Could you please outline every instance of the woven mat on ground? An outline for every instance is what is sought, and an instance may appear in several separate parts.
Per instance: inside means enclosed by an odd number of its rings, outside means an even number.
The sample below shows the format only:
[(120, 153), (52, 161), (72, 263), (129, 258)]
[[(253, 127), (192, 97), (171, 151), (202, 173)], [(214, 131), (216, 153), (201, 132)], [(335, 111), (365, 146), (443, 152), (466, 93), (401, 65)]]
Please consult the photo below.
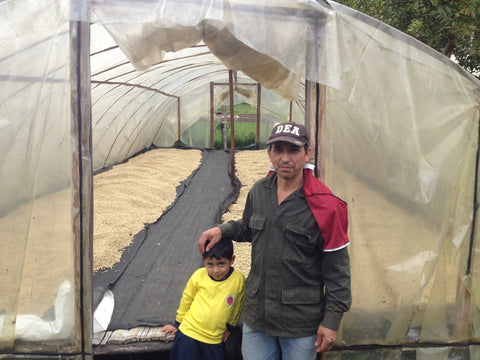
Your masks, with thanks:
[(192, 173), (190, 177), (177, 187), (177, 199), (160, 217), (155, 223), (146, 225), (140, 233), (136, 234), (132, 245), (124, 251), (120, 262), (110, 269), (95, 273), (93, 281), (94, 293), (94, 309), (98, 304), (107, 288), (114, 292), (115, 306), (108, 330), (125, 329), (143, 325), (157, 326), (173, 322), (185, 284), (196, 269), (204, 265), (197, 247), (197, 240), (203, 231), (219, 223), (224, 212), (237, 197), (239, 186), (237, 178), (235, 185), (231, 186), (230, 169), (230, 153), (222, 151), (204, 150), (201, 165)]

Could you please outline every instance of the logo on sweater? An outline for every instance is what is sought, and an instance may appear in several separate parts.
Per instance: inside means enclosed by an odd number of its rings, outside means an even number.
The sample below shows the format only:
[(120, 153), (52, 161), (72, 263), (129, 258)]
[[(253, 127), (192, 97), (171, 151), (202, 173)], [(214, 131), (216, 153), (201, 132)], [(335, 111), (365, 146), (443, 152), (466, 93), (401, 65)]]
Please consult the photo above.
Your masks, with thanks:
[(230, 295), (226, 297), (225, 301), (227, 305), (228, 306), (229, 306), (233, 305), (235, 298), (233, 295)]

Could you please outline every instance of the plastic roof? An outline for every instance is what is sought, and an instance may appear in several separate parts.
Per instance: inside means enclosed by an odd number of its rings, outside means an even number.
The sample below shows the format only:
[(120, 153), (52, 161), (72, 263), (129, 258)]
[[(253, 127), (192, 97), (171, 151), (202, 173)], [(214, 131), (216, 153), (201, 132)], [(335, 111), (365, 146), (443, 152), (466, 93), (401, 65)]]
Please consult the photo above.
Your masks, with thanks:
[[(93, 135), (94, 169), (97, 170), (120, 161), (153, 144), (157, 146), (172, 146), (177, 139), (178, 107), (178, 99), (180, 99), (181, 130), (184, 135), (181, 140), (189, 146), (209, 147), (209, 135), (196, 136), (197, 141), (189, 141), (190, 126), (200, 119), (210, 121), (210, 82), (217, 84), (228, 84), (228, 68), (202, 43), (174, 52), (162, 53), (162, 61), (143, 71), (136, 71), (102, 25), (93, 24), (91, 28), (92, 46), (91, 54), (92, 76), (92, 111), (97, 115), (92, 125)], [(279, 121), (287, 121), (289, 113), (289, 102), (274, 92), (264, 89), (262, 93), (262, 103), (261, 114), (271, 114)], [(256, 106), (257, 100), (255, 81), (241, 73), (237, 73), (238, 85), (235, 90), (236, 103), (246, 102)], [(224, 101), (228, 102), (228, 85), (214, 85), (214, 108), (217, 109)], [(299, 106), (295, 106), (294, 117), (302, 121), (302, 102)]]
[[(358, 346), (385, 346), (372, 352), (400, 360), (405, 345), (423, 359), (478, 358), (479, 304), (477, 209), (480, 82), (456, 64), (417, 41), (373, 19), (330, 1), (293, 0), (258, 2), (233, 0), (191, 1), (156, 0), (126, 1), (13, 0), (0, 2), (0, 270), (0, 349), (4, 352), (45, 351), (38, 341), (51, 340), (49, 351), (89, 354), (89, 341), (88, 280), (88, 256), (91, 172), (125, 159), (152, 145), (171, 146), (177, 138), (178, 97), (181, 105), (182, 133), (203, 139), (194, 146), (207, 146), (208, 135), (192, 133), (195, 123), (210, 116), (209, 82), (227, 82), (228, 68), (236, 70), (240, 81), (261, 83), (265, 91), (261, 110), (285, 121), (290, 99), (295, 102), (294, 120), (301, 122), (305, 106), (305, 79), (325, 87), (325, 99), (318, 102), (324, 113), (314, 130), (322, 129), (316, 138), (327, 185), (349, 204), (353, 292), (353, 307), (344, 317), (337, 345), (351, 352), (362, 351)], [(81, 27), (75, 27), (77, 19), (91, 24), (90, 55), (91, 89), (71, 85), (89, 71), (79, 59)], [(91, 148), (88, 136), (91, 109)]]

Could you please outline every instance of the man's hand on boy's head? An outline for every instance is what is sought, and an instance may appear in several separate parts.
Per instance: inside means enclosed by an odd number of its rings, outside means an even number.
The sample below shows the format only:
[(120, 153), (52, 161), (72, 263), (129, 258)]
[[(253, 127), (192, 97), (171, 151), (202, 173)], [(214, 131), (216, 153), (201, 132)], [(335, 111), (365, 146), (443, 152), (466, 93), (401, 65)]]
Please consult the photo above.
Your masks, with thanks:
[(222, 236), (221, 229), (218, 227), (213, 227), (203, 232), (200, 237), (198, 241), (198, 247), (201, 254), (205, 253), (203, 252), (208, 252), (217, 242), (221, 240)]

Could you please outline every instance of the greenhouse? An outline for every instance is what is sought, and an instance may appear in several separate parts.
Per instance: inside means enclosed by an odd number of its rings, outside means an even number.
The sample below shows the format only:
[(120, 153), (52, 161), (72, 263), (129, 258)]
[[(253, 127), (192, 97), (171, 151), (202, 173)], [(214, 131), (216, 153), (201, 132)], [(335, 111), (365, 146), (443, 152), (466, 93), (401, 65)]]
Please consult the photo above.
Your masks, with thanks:
[[(140, 1), (118, 0), (0, 0), (0, 358), (89, 359), (99, 353), (94, 313), (101, 298), (121, 296), (107, 286), (97, 294), (93, 267), (94, 221), (94, 177), (153, 149), (195, 149), (229, 158), (231, 185), (221, 185), (227, 198), (235, 188), (235, 157), (238, 152), (265, 149), (265, 143), (275, 122), (292, 121), (304, 124), (310, 131), (317, 176), (338, 196), (348, 202), (353, 304), (342, 320), (335, 349), (325, 354), (325, 359), (480, 359), (480, 304), (478, 204), (480, 81), (450, 59), (410, 37), (374, 19), (332, 1), (316, 0), (144, 0)], [(235, 126), (244, 121), (233, 113), (234, 106), (242, 102), (256, 111), (249, 117), (256, 130), (252, 143), (235, 149)], [(214, 128), (222, 121), (232, 132), (229, 151), (215, 150)], [(143, 342), (141, 347), (117, 345), (118, 352), (168, 349), (169, 339), (159, 338)], [(153, 316), (146, 321), (136, 318), (130, 328), (162, 326), (165, 322)], [(130, 330), (106, 322), (103, 331)]]

